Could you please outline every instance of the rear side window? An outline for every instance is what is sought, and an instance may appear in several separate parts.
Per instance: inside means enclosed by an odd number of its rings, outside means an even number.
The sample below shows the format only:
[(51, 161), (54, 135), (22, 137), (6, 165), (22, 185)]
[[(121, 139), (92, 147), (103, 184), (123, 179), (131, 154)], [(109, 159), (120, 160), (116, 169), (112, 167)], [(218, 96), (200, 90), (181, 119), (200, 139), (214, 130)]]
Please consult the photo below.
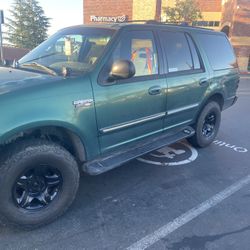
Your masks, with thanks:
[(192, 71), (196, 69), (200, 69), (201, 67), (198, 55), (196, 49), (195, 45), (190, 37), (181, 32), (169, 32), (161, 31), (160, 35), (161, 39), (161, 42), (165, 50), (166, 56), (167, 56), (168, 66), (168, 72), (170, 73), (174, 72), (187, 71)]
[(194, 69), (201, 69), (201, 65), (199, 57), (197, 51), (196, 47), (193, 41), (189, 35), (186, 35), (186, 37), (187, 37), (190, 48), (193, 61), (193, 65)]
[(226, 37), (221, 35), (200, 34), (199, 33), (198, 38), (201, 44), (207, 55), (213, 69), (215, 70), (228, 69), (237, 67), (236, 59), (232, 48), (229, 42)]

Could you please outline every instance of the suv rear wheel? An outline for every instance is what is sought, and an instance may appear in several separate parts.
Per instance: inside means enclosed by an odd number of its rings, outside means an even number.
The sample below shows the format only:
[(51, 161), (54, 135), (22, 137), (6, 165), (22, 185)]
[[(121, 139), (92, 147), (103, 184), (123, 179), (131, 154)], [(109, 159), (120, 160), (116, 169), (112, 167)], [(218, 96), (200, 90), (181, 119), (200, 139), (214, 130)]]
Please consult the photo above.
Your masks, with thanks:
[(40, 140), (30, 140), (14, 144), (7, 149), (1, 162), (0, 175), (0, 214), (4, 222), (27, 228), (34, 228), (51, 222), (64, 213), (73, 201), (78, 189), (79, 181), (79, 172), (77, 164), (73, 156), (61, 146), (51, 142)]
[(197, 122), (194, 128), (196, 133), (191, 137), (188, 140), (191, 144), (197, 147), (205, 147), (211, 144), (215, 138), (218, 132), (220, 124), (221, 118), (221, 110), (219, 105), (217, 102), (211, 101), (204, 107), (199, 116), (197, 120)]

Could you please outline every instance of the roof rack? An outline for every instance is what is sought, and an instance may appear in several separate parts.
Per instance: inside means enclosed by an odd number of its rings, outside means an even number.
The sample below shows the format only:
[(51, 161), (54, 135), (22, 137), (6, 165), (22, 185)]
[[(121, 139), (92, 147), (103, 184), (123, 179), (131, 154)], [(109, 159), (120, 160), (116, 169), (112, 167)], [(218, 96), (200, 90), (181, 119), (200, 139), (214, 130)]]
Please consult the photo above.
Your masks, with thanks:
[(188, 26), (188, 22), (166, 22), (168, 21), (164, 22), (160, 22), (155, 20), (128, 20), (123, 23), (137, 23), (152, 24), (160, 24), (158, 25), (165, 24), (181, 25), (183, 25)]
[[(128, 20), (122, 23), (141, 23), (145, 24), (162, 25), (166, 25), (181, 26), (193, 28), (203, 29), (207, 30), (211, 30), (213, 29), (205, 28), (191, 25), (190, 26), (188, 22), (171, 22), (165, 21), (167, 22), (161, 22), (154, 20)], [(118, 22), (116, 23), (114, 24), (123, 24)]]

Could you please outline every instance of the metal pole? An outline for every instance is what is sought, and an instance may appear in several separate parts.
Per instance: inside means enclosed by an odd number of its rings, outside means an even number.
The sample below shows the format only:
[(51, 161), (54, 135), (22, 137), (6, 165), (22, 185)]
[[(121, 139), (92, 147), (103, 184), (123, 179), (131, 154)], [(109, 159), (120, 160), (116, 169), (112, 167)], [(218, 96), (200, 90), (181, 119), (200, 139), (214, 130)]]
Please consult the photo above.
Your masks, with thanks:
[(0, 63), (4, 64), (3, 49), (3, 45), (2, 30), (2, 25), (4, 22), (4, 14), (3, 10), (0, 10), (0, 52), (1, 56), (0, 59)]
[(156, 6), (155, 17), (155, 21), (161, 22), (161, 18), (162, 6), (162, 0), (156, 0)]
[(2, 25), (0, 22), (0, 49), (1, 59), (1, 63), (4, 64), (3, 49), (3, 45), (2, 30)]

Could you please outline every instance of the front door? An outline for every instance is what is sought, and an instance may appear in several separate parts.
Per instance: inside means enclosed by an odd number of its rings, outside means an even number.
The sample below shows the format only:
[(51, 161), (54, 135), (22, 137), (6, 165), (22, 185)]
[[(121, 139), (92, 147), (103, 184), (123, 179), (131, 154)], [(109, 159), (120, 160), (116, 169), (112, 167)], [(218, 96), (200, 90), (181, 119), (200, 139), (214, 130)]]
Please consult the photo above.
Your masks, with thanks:
[[(166, 112), (166, 93), (167, 87), (164, 75), (160, 75), (159, 66), (159, 58), (153, 32), (149, 30), (140, 31), (123, 31), (113, 51), (108, 60), (104, 62), (104, 66), (99, 75), (99, 84), (93, 82), (93, 87), (96, 110), (97, 124), (99, 131), (99, 137), (101, 152), (103, 153), (107, 151), (116, 149), (126, 145), (130, 146), (140, 140), (162, 132), (164, 119)], [(113, 62), (120, 59), (131, 60), (135, 67), (136, 72), (133, 78), (128, 79), (118, 80), (111, 82), (107, 80)]]

